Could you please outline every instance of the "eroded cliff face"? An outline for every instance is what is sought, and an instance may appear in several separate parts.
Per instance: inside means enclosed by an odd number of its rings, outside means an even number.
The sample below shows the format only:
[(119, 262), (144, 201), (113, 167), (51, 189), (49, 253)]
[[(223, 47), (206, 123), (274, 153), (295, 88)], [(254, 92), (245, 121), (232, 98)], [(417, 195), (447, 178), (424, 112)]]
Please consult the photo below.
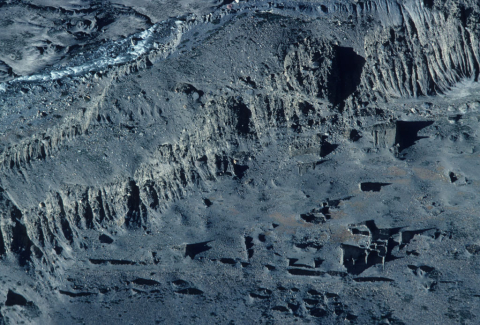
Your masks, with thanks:
[(9, 83), (2, 84), (0, 179), (0, 271), (4, 280), (0, 323), (127, 322), (194, 322), (319, 321), (327, 323), (349, 323), (430, 321), (475, 323), (478, 308), (475, 273), (478, 268), (478, 140), (478, 19), (480, 10), (476, 1), (335, 1), (325, 2), (285, 2), (208, 3), (213, 13), (203, 16), (186, 15), (166, 23), (168, 32), (150, 24), (151, 34), (127, 38), (134, 50), (144, 45), (145, 53), (117, 64), (106, 65), (74, 56), (71, 62), (101, 67), (82, 76), (53, 66), (44, 79), (40, 70), (30, 83), (14, 78), (13, 66), (4, 64)]
[(479, 71), (478, 3), (438, 2), (406, 1), (402, 4), (392, 4), (388, 14), (391, 24), (380, 27), (365, 38), (365, 54), (369, 70), (364, 81), (369, 88), (378, 91), (381, 95), (396, 98), (405, 98), (441, 94), (448, 90), (456, 83), (464, 79), (472, 79), (477, 80)]

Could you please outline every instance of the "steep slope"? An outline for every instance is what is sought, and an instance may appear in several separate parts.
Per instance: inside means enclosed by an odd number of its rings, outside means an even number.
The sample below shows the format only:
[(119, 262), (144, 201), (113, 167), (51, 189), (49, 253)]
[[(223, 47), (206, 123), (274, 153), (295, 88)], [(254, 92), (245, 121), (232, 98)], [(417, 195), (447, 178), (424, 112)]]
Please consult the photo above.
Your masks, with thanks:
[(78, 73), (59, 67), (11, 80), (13, 73), (2, 86), (0, 174), (0, 269), (5, 285), (0, 294), (0, 323), (127, 323), (198, 322), (202, 323), (303, 322), (346, 323), (476, 322), (479, 301), (476, 274), (478, 270), (478, 125), (478, 4), (474, 1), (381, 1), (273, 2), (224, 2), (206, 16), (185, 15), (153, 26), (146, 37), (130, 36), (126, 45), (112, 48), (141, 53), (118, 63), (101, 65), (95, 56), (104, 50), (101, 46), (83, 59), (73, 56), (70, 62), (90, 67)]

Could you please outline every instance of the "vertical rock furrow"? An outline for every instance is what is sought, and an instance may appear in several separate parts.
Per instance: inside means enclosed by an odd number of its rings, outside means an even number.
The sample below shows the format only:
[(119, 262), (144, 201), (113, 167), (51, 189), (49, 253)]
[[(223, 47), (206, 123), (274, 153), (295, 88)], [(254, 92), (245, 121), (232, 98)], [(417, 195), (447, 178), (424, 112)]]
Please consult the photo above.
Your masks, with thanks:
[(50, 135), (42, 134), (40, 139), (27, 139), (8, 148), (0, 154), (0, 166), (5, 169), (25, 167), (29, 165), (36, 160), (44, 160), (48, 156), (52, 155), (59, 150), (60, 147), (65, 143), (84, 133), (80, 126), (73, 125), (60, 131), (52, 130)]
[(414, 97), (422, 95), (432, 95), (445, 92), (462, 79), (469, 78), (477, 79), (479, 71), (478, 38), (478, 33), (472, 33), (471, 28), (476, 29), (477, 17), (467, 13), (471, 12), (463, 7), (454, 5), (430, 10), (419, 2), (407, 1), (401, 6), (402, 22), (398, 25), (393, 21), (365, 37), (365, 52), (367, 60), (367, 67), (362, 78), (365, 87), (373, 82), (375, 90), (385, 97)]
[(32, 241), (29, 233), (27, 227), (29, 223), (24, 217), (22, 213), (8, 197), (4, 191), (0, 188), (0, 210), (1, 214), (0, 235), (0, 256), (10, 256), (17, 259), (19, 266), (26, 266), (31, 260), (31, 256), (41, 257), (41, 252), (36, 247)]

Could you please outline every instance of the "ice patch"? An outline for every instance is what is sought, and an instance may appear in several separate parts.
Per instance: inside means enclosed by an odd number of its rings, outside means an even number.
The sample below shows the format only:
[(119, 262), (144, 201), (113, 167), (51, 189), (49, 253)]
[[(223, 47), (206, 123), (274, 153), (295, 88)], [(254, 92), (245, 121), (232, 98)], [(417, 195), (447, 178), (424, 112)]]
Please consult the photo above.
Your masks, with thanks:
[(72, 58), (73, 64), (80, 63), (80, 64), (69, 67), (49, 71), (44, 73), (19, 77), (8, 82), (0, 85), (0, 90), (6, 91), (6, 84), (10, 84), (20, 82), (37, 82), (57, 80), (69, 76), (78, 76), (90, 72), (103, 70), (109, 67), (123, 64), (134, 61), (143, 55), (147, 53), (154, 47), (154, 43), (167, 44), (170, 40), (174, 39), (177, 33), (181, 32), (181, 28), (184, 22), (174, 21), (163, 21), (154, 25), (148, 29), (119, 41), (113, 42), (103, 46), (83, 59), (82, 53), (76, 57)]

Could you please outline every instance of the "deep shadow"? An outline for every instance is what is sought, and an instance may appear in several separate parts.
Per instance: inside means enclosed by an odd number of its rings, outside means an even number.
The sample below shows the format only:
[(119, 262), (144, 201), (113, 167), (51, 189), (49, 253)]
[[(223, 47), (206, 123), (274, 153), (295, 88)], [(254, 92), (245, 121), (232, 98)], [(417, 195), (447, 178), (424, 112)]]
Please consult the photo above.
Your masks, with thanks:
[(315, 241), (310, 241), (312, 242), (300, 243), (295, 243), (294, 246), (301, 249), (306, 249), (311, 247), (312, 248), (316, 249), (317, 251), (321, 249), (324, 246), (319, 243)]
[(362, 136), (361, 135), (357, 130), (354, 129), (350, 131), (349, 137), (350, 141), (355, 142), (359, 140)]
[(234, 2), (234, 0), (223, 0), (221, 4), (218, 6), (216, 7), (218, 8), (223, 6), (226, 5), (230, 4)]
[(17, 305), (22, 306), (26, 306), (28, 302), (25, 297), (12, 291), (13, 290), (8, 290), (7, 297), (7, 299), (5, 303), (5, 306), (12, 306)]
[(365, 182), (360, 184), (361, 191), (366, 192), (378, 192), (380, 191), (382, 187), (386, 186), (391, 185), (391, 183), (387, 183), (371, 182)]
[(359, 277), (352, 279), (356, 282), (393, 282), (394, 280), (389, 278), (381, 277)]
[(432, 9), (434, 4), (434, 0), (423, 0), (424, 6), (428, 8), (428, 9)]
[(204, 292), (200, 290), (195, 288), (189, 288), (181, 290), (175, 292), (179, 294), (194, 295), (202, 295), (203, 293)]
[(428, 228), (424, 229), (408, 231), (403, 231), (401, 234), (401, 238), (400, 249), (403, 249), (406, 245), (410, 243), (413, 238), (417, 235), (423, 234), (425, 232), (434, 229), (432, 228)]
[(366, 253), (368, 253), (366, 249), (359, 247), (350, 245), (342, 244), (341, 247), (343, 251), (343, 264), (347, 270), (347, 272), (354, 275), (358, 275), (368, 268), (376, 264), (370, 257), (370, 261), (368, 261)]
[(196, 255), (209, 250), (213, 247), (206, 245), (212, 241), (207, 241), (205, 242), (198, 243), (192, 244), (187, 244), (186, 246), (185, 253), (185, 257), (189, 256), (192, 259), (194, 259)]
[(310, 315), (314, 317), (319, 318), (328, 316), (328, 312), (324, 309), (319, 307), (315, 307), (317, 308), (312, 308), (310, 311)]
[(315, 108), (314, 107), (311, 103), (307, 102), (302, 102), (299, 104), (299, 108), (301, 112), (305, 115), (308, 115), (309, 113), (313, 113), (315, 112)]
[(254, 246), (253, 242), (253, 238), (250, 236), (246, 236), (245, 239), (245, 244), (248, 256), (248, 258), (252, 258), (254, 253), (254, 251), (253, 246)]
[(196, 92), (199, 96), (199, 97), (203, 96), (204, 92), (194, 87), (193, 85), (185, 83), (178, 83), (173, 91), (183, 93), (189, 95), (190, 95)]
[(249, 294), (253, 298), (263, 299), (267, 299), (270, 298), (273, 292), (271, 290), (264, 288), (259, 288)]
[(427, 137), (420, 137), (417, 135), (420, 130), (433, 124), (435, 121), (396, 121), (396, 131), (395, 142), (398, 146), (399, 152), (400, 152), (407, 148), (415, 144), (416, 141)]
[(338, 144), (333, 144), (327, 141), (327, 136), (322, 135), (320, 141), (320, 155), (323, 159), (325, 157), (334, 151), (338, 146)]
[(342, 244), (341, 247), (343, 251), (343, 264), (347, 271), (349, 273), (353, 275), (359, 275), (367, 269), (375, 265), (389, 262), (400, 258), (392, 255), (392, 249), (399, 244), (390, 239), (389, 239), (385, 246), (379, 246), (378, 251), (355, 246), (352, 245)]
[(106, 259), (89, 259), (89, 262), (96, 265), (105, 264), (109, 263), (112, 265), (136, 265), (137, 263), (133, 261), (125, 260)]
[(237, 120), (236, 123), (236, 128), (239, 133), (243, 135), (246, 135), (250, 133), (250, 118), (252, 117), (252, 113), (245, 103), (241, 100), (239, 101), (232, 99), (229, 104), (229, 106), (234, 112)]
[(454, 174), (456, 173), (451, 172), (450, 171), (449, 176), (451, 183), (453, 183), (457, 181), (458, 179), (458, 177)]
[(338, 146), (337, 144), (332, 144), (328, 142), (325, 141), (321, 146), (320, 152), (320, 156), (323, 158), (325, 157), (335, 150)]
[(249, 167), (246, 165), (241, 165), (235, 164), (233, 165), (234, 173), (240, 180), (243, 177), (246, 171)]
[(374, 220), (368, 220), (362, 223), (369, 229), (372, 239), (372, 241), (383, 240), (388, 240), (390, 237), (395, 235), (399, 233), (403, 228), (403, 227), (386, 228), (380, 229), (375, 224)]
[(324, 260), (319, 258), (315, 258), (314, 261), (315, 268), (319, 268), (322, 264)]
[(362, 71), (366, 61), (363, 57), (359, 55), (350, 47), (336, 47), (336, 68), (334, 64), (336, 72), (331, 74), (328, 87), (331, 91), (329, 100), (335, 105), (339, 105), (343, 107), (345, 101), (349, 96), (355, 92), (359, 84), (360, 84)]
[(172, 281), (172, 284), (177, 287), (186, 287), (190, 284), (187, 281), (179, 279), (179, 280)]
[(109, 244), (113, 243), (114, 240), (112, 238), (105, 234), (101, 234), (99, 237), (99, 241), (102, 243)]
[(226, 264), (235, 265), (236, 263), (236, 261), (234, 259), (230, 258), (221, 258), (220, 261), (221, 263)]
[(83, 297), (88, 296), (95, 295), (95, 293), (85, 292), (83, 292), (75, 293), (62, 290), (59, 290), (59, 293), (65, 295), (66, 295), (73, 298), (78, 297)]
[(207, 208), (211, 206), (213, 204), (212, 201), (207, 198), (204, 198), (203, 200), (205, 205)]
[(353, 275), (358, 275), (367, 269), (375, 265), (380, 264), (391, 261), (397, 259), (397, 258), (390, 254), (389, 254), (383, 258), (378, 251), (373, 250), (368, 250), (364, 248), (346, 244), (342, 244), (341, 247), (343, 250), (343, 264), (347, 270), (347, 272)]
[(322, 276), (326, 273), (325, 272), (309, 270), (299, 269), (288, 269), (288, 273), (292, 275), (305, 276)]
[(295, 258), (289, 258), (289, 266), (295, 267), (312, 268), (312, 266), (300, 263), (297, 263), (299, 259)]
[(22, 214), (16, 206), (12, 206), (11, 215), (11, 219), (14, 226), (12, 229), (12, 234), (11, 251), (17, 254), (18, 260), (20, 266), (24, 266), (31, 261), (32, 252), (31, 248), (33, 244), (29, 236), (25, 225), (21, 222)]
[(132, 283), (139, 285), (148, 285), (146, 286), (160, 285), (160, 282), (150, 279), (140, 278), (138, 278), (132, 281)]
[[(146, 217), (147, 211), (146, 207), (141, 200), (140, 195), (140, 190), (135, 181), (131, 180), (128, 185), (128, 189), (130, 194), (127, 201), (128, 210), (127, 215), (125, 219), (125, 223), (127, 227), (139, 227), (146, 221)], [(92, 209), (88, 206), (90, 210)], [(92, 215), (93, 220), (93, 212)], [(93, 228), (93, 222), (92, 225)]]
[(326, 221), (326, 220), (325, 216), (318, 213), (307, 213), (305, 214), (301, 214), (300, 216), (305, 222), (310, 223), (316, 224), (325, 223)]

